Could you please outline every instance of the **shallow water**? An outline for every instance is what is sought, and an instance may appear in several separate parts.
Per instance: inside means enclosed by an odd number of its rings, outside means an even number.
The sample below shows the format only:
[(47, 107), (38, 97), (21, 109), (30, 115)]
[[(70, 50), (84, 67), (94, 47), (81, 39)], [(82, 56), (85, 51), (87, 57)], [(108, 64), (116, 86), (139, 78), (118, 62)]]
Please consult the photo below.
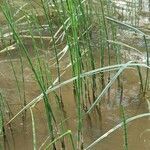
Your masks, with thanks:
[[(102, 118), (101, 122), (96, 112), (93, 113), (89, 116), (92, 118), (92, 122), (88, 118), (84, 118), (85, 125), (83, 133), (85, 138), (85, 147), (87, 146), (107, 131), (116, 125), (121, 121), (120, 115), (120, 111), (118, 105), (119, 101), (115, 85), (111, 90), (111, 102), (108, 106), (106, 102), (101, 105)], [(136, 70), (130, 70), (124, 72), (123, 79), (124, 91), (123, 100), (122, 104), (124, 105), (126, 112), (127, 116), (130, 117), (141, 113), (148, 112), (148, 108), (146, 102), (142, 102), (140, 99), (139, 92), (140, 86), (138, 78), (138, 74)], [(24, 150), (28, 149), (32, 149), (32, 129), (30, 113), (31, 112), (27, 111), (26, 116), (25, 125), (21, 117), (17, 117), (12, 124), (12, 134), (10, 130), (10, 127), (6, 127), (6, 137), (8, 141), (7, 148), (8, 144), (11, 150), (15, 149)], [(18, 92), (16, 87), (16, 83), (13, 74), (11, 66), (9, 62), (1, 62), (0, 65), (1, 75), (0, 82), (1, 90), (11, 110), (14, 114), (18, 112), (21, 108), (23, 102), (19, 100)], [(140, 150), (144, 147), (145, 150), (147, 150), (150, 148), (149, 142), (150, 138), (149, 134), (149, 125), (150, 121), (148, 117), (133, 122), (128, 125), (128, 132), (129, 148), (133, 150)], [(67, 128), (72, 130), (76, 138), (76, 122), (75, 118), (76, 114), (75, 105), (72, 90), (72, 86), (71, 84), (62, 88), (63, 98), (67, 118), (66, 124)], [(37, 136), (37, 143), (38, 147), (42, 144), (48, 135), (48, 132), (46, 120), (44, 113), (44, 108), (42, 100), (36, 106), (33, 110), (35, 115)], [(123, 130), (120, 129), (115, 132), (103, 140), (92, 149), (96, 150), (100, 149), (104, 150), (111, 149), (119, 150), (122, 149), (123, 143)], [(25, 60), (24, 62), (25, 89), (25, 94), (27, 103), (40, 94), (40, 91), (35, 81), (34, 81), (32, 72)], [(19, 84), (22, 85), (22, 81), (20, 75), (20, 66), (18, 62), (13, 62), (14, 67), (15, 65), (16, 74), (18, 81), (20, 78)], [(56, 104), (51, 95), (50, 94), (51, 99), (50, 102), (53, 109), (56, 113), (55, 115), (59, 117), (59, 113)], [(65, 81), (69, 76), (66, 74), (63, 78)], [(6, 117), (8, 122), (9, 114), (11, 116), (8, 111)], [(15, 139), (13, 143), (12, 137)], [(15, 148), (12, 147), (15, 143)]]
[[(23, 107), (25, 99), (27, 104), (33, 99), (38, 96), (41, 92), (38, 86), (31, 69), (27, 61), (24, 57), (22, 58), (23, 64), (23, 73), (21, 67), (21, 63), (19, 58), (20, 54), (18, 54), (15, 50), (11, 52), (10, 56), (7, 54), (0, 54), (0, 91), (5, 99), (8, 105), (6, 110), (5, 115), (6, 122)], [(84, 129), (83, 131), (85, 148), (94, 141), (110, 129), (115, 126), (122, 121), (120, 111), (119, 105), (120, 101), (119, 97), (120, 91), (116, 88), (117, 83), (115, 83), (110, 90), (110, 94), (111, 100), (109, 104), (105, 100), (101, 105), (101, 109), (102, 117), (100, 121), (98, 114), (95, 111), (91, 113), (89, 118), (87, 117), (84, 118)], [(22, 114), (18, 117), (12, 122), (11, 127), (6, 125), (6, 137), (5, 141), (6, 149), (11, 150), (33, 150), (32, 135), (32, 128), (30, 111), (29, 110)], [(122, 82), (124, 86), (123, 98), (122, 103), (125, 108), (126, 113), (127, 117), (131, 117), (136, 115), (142, 113), (148, 112), (148, 107), (146, 102), (140, 95), (140, 84), (138, 74), (134, 68), (133, 70), (126, 70), (122, 75)], [(140, 149), (149, 150), (150, 148), (150, 133), (149, 128), (150, 124), (150, 120), (147, 116), (146, 118), (139, 119), (128, 124), (128, 139), (129, 149), (136, 150), (142, 150)], [(75, 101), (74, 103), (73, 88), (71, 83), (61, 88), (63, 94), (62, 94), (64, 106), (64, 109), (66, 113), (66, 118), (65, 125), (66, 129), (72, 130), (75, 139), (77, 137), (76, 128), (77, 121), (76, 119)], [(46, 119), (44, 105), (42, 99), (33, 109), (36, 125), (37, 141), (38, 149), (48, 136), (48, 132)], [(119, 150), (123, 149), (123, 145), (124, 139), (123, 134), (124, 134), (122, 129), (120, 129), (111, 134), (96, 145), (92, 150)], [(51, 65), (53, 64), (52, 57), (54, 54), (50, 53), (47, 55), (47, 59), (45, 59), (45, 53), (40, 52), (41, 59), (51, 66), (50, 68), (52, 72), (53, 81), (57, 77), (55, 65)], [(53, 94), (49, 94), (50, 102), (51, 106), (55, 113), (58, 123), (60, 123), (58, 107), (55, 101)], [(24, 40), (27, 44), (28, 48), (30, 48), (30, 54), (34, 61), (35, 66), (36, 64), (37, 57), (32, 50), (32, 45), (31, 47), (28, 40)], [(71, 71), (69, 69), (62, 78), (62, 82), (70, 78)], [(67, 56), (66, 55), (65, 61), (62, 61), (62, 68), (68, 64), (69, 64)], [(16, 78), (14, 76), (12, 65), (13, 65), (15, 70)], [(16, 77), (18, 82), (20, 89), (17, 89)], [(66, 142), (67, 149), (71, 149)], [(24, 78), (24, 83), (22, 80), (22, 74)], [(20, 92), (17, 90), (20, 90), (21, 95), (17, 94)], [(95, 59), (99, 60), (96, 55)], [(147, 97), (150, 96), (148, 92)]]

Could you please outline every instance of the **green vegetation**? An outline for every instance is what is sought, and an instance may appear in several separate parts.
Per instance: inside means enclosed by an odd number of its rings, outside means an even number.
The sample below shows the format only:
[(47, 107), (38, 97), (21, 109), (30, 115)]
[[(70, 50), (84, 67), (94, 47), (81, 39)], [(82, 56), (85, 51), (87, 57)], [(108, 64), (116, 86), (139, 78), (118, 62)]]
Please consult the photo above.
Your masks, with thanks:
[[(0, 72), (0, 84), (3, 83), (0, 88), (0, 149), (20, 149), (15, 138), (17, 127), (22, 128), (20, 137), (26, 138), (30, 137), (29, 149), (34, 149), (75, 150), (90, 149), (99, 144), (105, 138), (119, 128), (123, 126), (123, 133), (121, 138), (125, 140), (122, 146), (125, 150), (129, 150), (128, 137), (128, 123), (141, 118), (150, 116), (150, 113), (135, 114), (134, 116), (126, 114), (127, 107), (124, 103), (126, 96), (125, 89), (129, 81), (136, 92), (128, 96), (134, 97), (136, 93), (138, 103), (149, 103), (149, 52), (150, 40), (149, 29), (142, 26), (140, 22), (140, 17), (135, 14), (140, 14), (142, 10), (140, 2), (132, 0), (133, 3), (126, 2), (126, 9), (120, 8), (114, 0), (97, 0), (93, 1), (89, 0), (49, 0), (29, 1), (25, 2), (21, 1), (15, 1), (10, 2), (4, 1), (1, 5), (1, 9), (3, 16), (3, 20), (0, 30), (1, 35), (0, 48), (0, 69), (5, 67), (7, 74), (3, 71)], [(103, 116), (107, 116), (103, 110), (107, 108), (113, 112), (114, 106), (118, 110), (120, 122), (111, 129), (102, 134), (97, 137), (89, 140), (84, 130), (90, 126), (90, 133), (97, 122), (101, 132), (104, 128), (103, 123)], [(41, 136), (43, 128), (45, 128), (42, 137)], [(7, 88), (2, 89), (5, 84)], [(28, 134), (31, 129), (32, 133)], [(132, 82), (133, 77), (135, 81)]]

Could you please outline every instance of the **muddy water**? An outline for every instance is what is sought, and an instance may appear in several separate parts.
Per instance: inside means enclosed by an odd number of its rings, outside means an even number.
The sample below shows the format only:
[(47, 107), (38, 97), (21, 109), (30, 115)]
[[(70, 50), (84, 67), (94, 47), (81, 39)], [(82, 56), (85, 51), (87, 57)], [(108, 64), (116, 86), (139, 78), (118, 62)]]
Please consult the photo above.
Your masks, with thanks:
[[(111, 90), (111, 102), (109, 106), (104, 102), (101, 106), (102, 118), (101, 122), (96, 112), (94, 112), (90, 115), (92, 119), (91, 123), (89, 118), (84, 118), (84, 129), (83, 133), (84, 135), (85, 147), (87, 146), (107, 131), (116, 125), (121, 121), (120, 115), (120, 111), (118, 105), (119, 101), (117, 91), (115, 84)], [(32, 138), (32, 130), (31, 119), (29, 109), (26, 113), (26, 118), (23, 120), (21, 116), (16, 118), (13, 122), (11, 128), (6, 125), (6, 149), (17, 150), (29, 150), (33, 149)], [(0, 63), (1, 76), (0, 77), (0, 88), (2, 93), (6, 100), (9, 105), (10, 109), (6, 114), (6, 119), (7, 121), (13, 116), (9, 113), (11, 112), (14, 114), (18, 112), (22, 108), (23, 104), (22, 100), (20, 101), (17, 87), (9, 57), (5, 56), (6, 57), (1, 58)], [(148, 112), (148, 108), (146, 102), (142, 101), (139, 96), (140, 82), (139, 84), (138, 74), (136, 70), (126, 70), (123, 75), (123, 81), (124, 88), (123, 103), (128, 118), (141, 113)], [(150, 139), (150, 135), (149, 128), (150, 123), (149, 118), (143, 118), (145, 119), (140, 119), (128, 125), (128, 132), (129, 148), (133, 150), (139, 150), (143, 149), (148, 150), (150, 147), (149, 143)], [(32, 72), (28, 64), (24, 58), (23, 61), (24, 67), (23, 65), (24, 70), (23, 74), (25, 78), (25, 83), (24, 88), (23, 85), (21, 75), (20, 62), (17, 57), (12, 56), (12, 62), (15, 69), (17, 78), (21, 89), (21, 97), (23, 100), (23, 87), (25, 90), (25, 97), (27, 104), (33, 99), (41, 93), (37, 85)], [(76, 137), (76, 113), (74, 99), (72, 91), (72, 86), (71, 84), (62, 88), (63, 98), (67, 119), (66, 124), (66, 128), (72, 130), (74, 134), (74, 137)], [(35, 115), (37, 138), (37, 144), (39, 148), (48, 136), (48, 132), (43, 102), (42, 101), (37, 104), (33, 110)], [(123, 146), (123, 131), (124, 130), (120, 129), (109, 136), (102, 141), (93, 148), (91, 149), (100, 150), (98, 149), (106, 150), (110, 149), (121, 150)], [(52, 95), (48, 95), (50, 96), (50, 102), (56, 116), (59, 115), (58, 108)], [(63, 77), (62, 81), (70, 78), (70, 72), (67, 72)], [(55, 77), (55, 67), (53, 70)]]
[[(88, 145), (103, 134), (108, 130), (116, 125), (121, 121), (119, 109), (117, 102), (114, 101), (117, 95), (114, 94), (115, 89), (112, 89), (111, 98), (114, 103), (110, 106), (103, 104), (101, 108), (102, 108), (102, 123), (98, 118), (96, 113), (91, 114), (92, 122), (90, 122), (88, 118), (84, 118), (85, 126), (84, 131), (85, 142), (85, 146)], [(20, 150), (33, 149), (32, 144), (32, 130), (30, 113), (28, 110), (26, 113), (25, 124), (20, 116), (12, 122), (12, 132), (10, 131), (10, 127), (6, 127), (6, 137), (8, 141), (7, 145), (7, 149), (12, 149)], [(139, 85), (138, 76), (135, 71), (126, 71), (124, 75), (124, 91), (123, 104), (126, 110), (127, 116), (130, 117), (141, 113), (148, 112), (148, 108), (145, 102), (140, 103), (140, 100), (138, 96)], [(0, 78), (0, 87), (4, 96), (7, 101), (11, 110), (14, 114), (20, 110), (22, 105), (18, 97), (18, 95), (11, 67), (8, 63), (0, 63), (0, 67), (1, 73), (5, 76)], [(149, 127), (150, 123), (149, 118), (143, 118), (145, 119), (140, 119), (128, 125), (129, 148), (133, 150), (139, 150), (143, 149), (148, 150), (150, 147), (149, 143), (150, 137)], [(75, 114), (76, 114), (74, 100), (70, 84), (62, 89), (63, 96), (65, 108), (67, 115), (68, 119), (67, 124), (67, 128), (72, 130), (75, 134), (76, 125)], [(41, 101), (33, 110), (35, 115), (37, 138), (37, 145), (40, 146), (48, 135), (47, 125), (45, 116), (44, 107), (43, 103)], [(112, 134), (96, 145), (93, 149), (98, 150), (100, 149), (105, 150), (113, 149), (117, 150), (121, 150), (123, 146), (123, 130), (121, 129)], [(31, 80), (32, 78), (32, 74), (30, 68), (25, 67), (27, 72), (25, 72), (26, 80), (25, 86), (26, 96), (27, 103), (38, 95), (40, 92), (35, 82)], [(51, 104), (53, 109), (57, 112), (57, 107), (54, 101), (51, 98)], [(20, 72), (15, 73), (19, 76)], [(15, 67), (17, 67), (17, 63), (15, 63)], [(63, 80), (67, 79), (67, 75)]]
[[(2, 55), (0, 58), (0, 90), (8, 105), (5, 116), (6, 122), (23, 107), (23, 103), (24, 95), (27, 104), (41, 93), (39, 88), (34, 78), (34, 76), (25, 58), (23, 58), (23, 74), (20, 68), (21, 65), (20, 60), (13, 50), (11, 56), (7, 55)], [(84, 130), (83, 130), (85, 146), (86, 147), (110, 129), (116, 125), (121, 122), (120, 111), (118, 104), (119, 104), (119, 100), (116, 85), (117, 83), (114, 84), (110, 92), (111, 96), (111, 101), (110, 105), (104, 102), (101, 106), (102, 120), (100, 120), (96, 112), (91, 113), (90, 117), (92, 121), (90, 122), (89, 118), (84, 117)], [(32, 137), (32, 129), (30, 112), (29, 109), (26, 113), (17, 118), (12, 122), (11, 127), (6, 126), (6, 140), (5, 138), (6, 149), (15, 150), (33, 150)], [(148, 107), (146, 102), (139, 96), (140, 85), (137, 70), (126, 70), (123, 75), (122, 80), (124, 87), (123, 101), (122, 102), (125, 108), (126, 113), (128, 118), (141, 113), (148, 112)], [(129, 149), (136, 150), (150, 150), (150, 133), (149, 129), (150, 125), (150, 121), (148, 117), (133, 122), (128, 125), (128, 135)], [(66, 129), (71, 129), (75, 138), (76, 138), (76, 113), (74, 99), (72, 89), (72, 84), (62, 87), (64, 107), (66, 114), (67, 118), (66, 125)], [(36, 124), (37, 140), (37, 145), (39, 148), (44, 141), (45, 141), (48, 136), (48, 132), (46, 119), (44, 106), (42, 100), (33, 108), (35, 119)], [(115, 132), (100, 142), (96, 146), (91, 149), (95, 150), (119, 150), (123, 149), (123, 131), (124, 130), (120, 129)], [(59, 115), (58, 108), (54, 99), (53, 95), (49, 95), (51, 105), (56, 115), (59, 119)], [(13, 64), (18, 82), (21, 92), (21, 101), (19, 94), (11, 63)], [(69, 71), (63, 76), (62, 81), (70, 78), (70, 73)], [(56, 72), (55, 68), (51, 68), (53, 75), (54, 80), (56, 76)], [(23, 85), (22, 78), (22, 73), (25, 81)], [(34, 59), (36, 60), (35, 54), (31, 54)], [(71, 149), (68, 145), (67, 149)], [(41, 57), (43, 56), (41, 53)], [(48, 60), (52, 58), (50, 57)]]
[[(91, 114), (92, 122), (90, 122), (88, 118), (84, 118), (85, 125), (83, 133), (84, 133), (85, 147), (87, 146), (107, 131), (116, 125), (121, 121), (119, 108), (117, 104), (117, 100), (119, 104), (119, 100), (117, 98), (116, 89), (112, 87), (111, 94), (111, 106), (104, 103), (101, 105), (102, 111), (102, 123), (98, 118), (96, 112)], [(20, 116), (12, 122), (12, 127), (6, 127), (6, 145), (7, 149), (24, 150), (29, 149), (27, 150), (33, 149), (32, 140), (32, 129), (30, 113), (28, 110), (26, 113), (25, 123)], [(138, 94), (139, 86), (138, 75), (136, 71), (133, 70), (124, 72), (124, 87), (123, 104), (125, 108), (127, 116), (130, 117), (141, 113), (148, 112), (147, 104), (140, 99)], [(0, 67), (1, 73), (0, 84), (2, 92), (9, 105), (10, 109), (7, 113), (9, 112), (11, 110), (14, 114), (20, 110), (23, 104), (19, 99), (17, 91), (15, 79), (14, 80), (12, 69), (8, 62), (1, 62)], [(148, 150), (150, 147), (149, 143), (150, 141), (150, 135), (149, 128), (150, 122), (149, 118), (144, 118), (133, 122), (128, 125), (128, 135), (129, 149), (136, 150), (142, 150), (140, 149)], [(63, 97), (67, 119), (66, 124), (67, 128), (72, 130), (74, 134), (74, 137), (76, 137), (76, 113), (74, 100), (71, 85), (68, 85), (62, 88)], [(46, 122), (44, 106), (42, 102), (39, 102), (33, 110), (35, 115), (37, 138), (37, 143), (38, 147), (43, 143), (48, 135), (47, 124)], [(117, 150), (121, 150), (123, 146), (123, 129), (118, 130), (106, 138), (98, 144), (92, 149), (99, 150), (99, 149), (106, 150), (113, 149)], [(24, 71), (25, 79), (25, 92), (27, 103), (40, 94), (40, 92), (36, 83), (33, 78), (32, 73), (28, 66), (24, 61), (25, 73)], [(59, 115), (55, 101), (51, 98), (54, 97), (50, 95), (50, 102), (54, 111), (56, 112), (55, 115)], [(17, 68), (16, 74), (19, 79), (20, 72)], [(13, 62), (14, 66), (19, 68), (18, 63)], [(9, 119), (8, 113), (6, 116), (7, 122)], [(64, 80), (68, 78), (68, 75), (64, 76)], [(19, 83), (21, 84), (21, 80)]]

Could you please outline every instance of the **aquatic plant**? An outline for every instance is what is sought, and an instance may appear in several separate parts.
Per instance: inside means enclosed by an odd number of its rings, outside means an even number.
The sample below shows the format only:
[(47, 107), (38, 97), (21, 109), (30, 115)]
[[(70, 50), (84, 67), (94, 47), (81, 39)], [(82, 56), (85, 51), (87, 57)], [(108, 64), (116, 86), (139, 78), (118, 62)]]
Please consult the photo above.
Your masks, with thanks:
[[(15, 1), (10, 3), (5, 1), (0, 5), (5, 19), (5, 23), (0, 29), (1, 33), (0, 54), (6, 60), (0, 60), (0, 63), (5, 63), (9, 64), (10, 72), (10, 80), (14, 80), (16, 98), (15, 102), (19, 103), (19, 107), (13, 109), (7, 95), (11, 94), (9, 91), (6, 95), (6, 99), (2, 98), (5, 92), (1, 92), (0, 106), (5, 108), (4, 103), (7, 103), (11, 114), (7, 119), (4, 108), (0, 112), (0, 134), (7, 139), (7, 125), (12, 129), (12, 138), (15, 138), (15, 123), (19, 124), (17, 120), (21, 114), (21, 121), (23, 125), (23, 132), (25, 132), (28, 123), (31, 127), (32, 131), (32, 147), (34, 150), (39, 149), (90, 149), (116, 130), (123, 126), (124, 138), (124, 149), (128, 150), (128, 123), (140, 118), (149, 116), (149, 113), (139, 114), (131, 118), (127, 118), (124, 104), (124, 78), (130, 78), (130, 71), (133, 71), (133, 74), (139, 83), (137, 95), (142, 99), (146, 99), (149, 91), (149, 34), (140, 28), (140, 18), (136, 15), (141, 9), (140, 2), (135, 1), (131, 2), (125, 2), (125, 9), (119, 1), (113, 1), (97, 0), (92, 2), (89, 0), (71, 0), (59, 1), (39, 0), (41, 1), (21, 2), (20, 6)], [(100, 130), (103, 130), (103, 107), (106, 106), (113, 112), (113, 104), (116, 108), (119, 106), (120, 119), (121, 123), (102, 135), (96, 140), (90, 143), (86, 141), (85, 128), (90, 124), (91, 129), (95, 124), (95, 120), (98, 120)], [(46, 126), (46, 134), (44, 134), (44, 139), (40, 140), (40, 130), (43, 128), (37, 129), (40, 123)], [(126, 33), (132, 39), (142, 41), (142, 45), (138, 46), (126, 40)], [(38, 113), (40, 113), (44, 121), (38, 120)], [(27, 93), (37, 93), (31, 98)], [(140, 57), (144, 58), (146, 62), (140, 61)], [(5, 148), (9, 149), (8, 143)], [(68, 125), (73, 121), (73, 125)], [(31, 116), (27, 113), (30, 111)], [(146, 52), (146, 56), (142, 53)], [(14, 141), (14, 147), (16, 146)]]

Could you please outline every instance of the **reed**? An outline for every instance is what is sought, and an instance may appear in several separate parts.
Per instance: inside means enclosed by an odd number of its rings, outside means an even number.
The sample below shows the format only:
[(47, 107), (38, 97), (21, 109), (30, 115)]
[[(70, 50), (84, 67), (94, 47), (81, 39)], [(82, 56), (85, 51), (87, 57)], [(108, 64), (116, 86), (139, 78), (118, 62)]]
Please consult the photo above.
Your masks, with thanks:
[[(138, 78), (140, 82), (139, 89), (143, 96), (146, 97), (149, 87), (149, 42), (148, 44), (149, 35), (138, 28), (139, 24), (139, 18), (136, 14), (141, 9), (139, 4), (132, 0), (132, 4), (127, 2), (127, 10), (121, 9), (114, 1), (97, 0), (92, 2), (89, 0), (64, 0), (57, 1), (40, 0), (26, 3), (19, 7), (15, 4), (10, 4), (6, 1), (0, 6), (4, 15), (6, 23), (0, 28), (1, 38), (1, 48), (0, 55), (10, 55), (6, 62), (9, 62), (13, 73), (16, 90), (18, 94), (18, 100), (21, 104), (20, 110), (16, 114), (11, 113), (11, 118), (5, 120), (4, 110), (0, 109), (0, 136), (4, 138), (6, 125), (12, 126), (22, 113), (24, 125), (31, 124), (32, 128), (32, 147), (34, 150), (38, 149), (61, 149), (65, 150), (70, 149), (76, 150), (91, 149), (106, 137), (122, 126), (124, 133), (124, 149), (128, 150), (128, 136), (127, 123), (143, 117), (149, 116), (149, 113), (140, 115), (130, 118), (126, 118), (125, 108), (122, 104), (123, 99), (124, 73), (130, 70), (134, 70), (139, 76)], [(92, 128), (98, 118), (101, 125), (100, 129), (103, 129), (103, 106), (107, 106), (111, 109), (113, 102), (117, 108), (117, 103), (113, 98), (112, 91), (119, 92), (120, 98), (120, 110), (122, 122), (107, 132), (102, 135), (96, 140), (87, 146), (85, 131), (86, 125), (85, 118), (88, 118)], [(124, 48), (129, 53), (133, 53), (144, 54), (141, 50), (120, 38), (125, 35), (118, 36), (121, 31), (125, 31), (142, 36), (143, 46), (146, 53), (146, 63), (140, 62), (129, 58), (122, 60), (123, 56), (122, 52)], [(44, 113), (41, 115), (45, 118), (48, 130), (47, 134), (42, 142), (39, 140), (38, 123), (36, 119), (37, 115), (35, 109), (42, 105), (41, 101), (44, 105)], [(35, 89), (39, 89), (40, 93), (36, 93), (37, 96), (32, 99), (28, 100), (27, 92), (31, 87), (26, 87), (27, 82), (25, 73), (26, 65), (32, 72), (33, 76), (31, 80), (36, 84)], [(10, 102), (2, 98), (4, 93), (0, 91), (0, 106), (5, 108), (4, 103)], [(69, 115), (67, 100), (68, 98), (74, 108), (71, 106), (73, 114)], [(69, 86), (68, 96), (65, 100), (63, 91)], [(18, 58), (14, 60), (11, 55), (15, 50), (18, 54)], [(18, 62), (20, 70), (20, 74), (18, 75), (16, 64), (14, 61)], [(31, 117), (30, 123), (28, 121), (28, 111), (30, 111)], [(74, 122), (73, 127), (69, 126), (70, 122)], [(3, 148), (5, 145), (5, 140), (1, 145)], [(15, 132), (14, 126), (11, 133)], [(130, 13), (126, 14), (128, 9)], [(31, 93), (35, 90), (31, 89)]]

